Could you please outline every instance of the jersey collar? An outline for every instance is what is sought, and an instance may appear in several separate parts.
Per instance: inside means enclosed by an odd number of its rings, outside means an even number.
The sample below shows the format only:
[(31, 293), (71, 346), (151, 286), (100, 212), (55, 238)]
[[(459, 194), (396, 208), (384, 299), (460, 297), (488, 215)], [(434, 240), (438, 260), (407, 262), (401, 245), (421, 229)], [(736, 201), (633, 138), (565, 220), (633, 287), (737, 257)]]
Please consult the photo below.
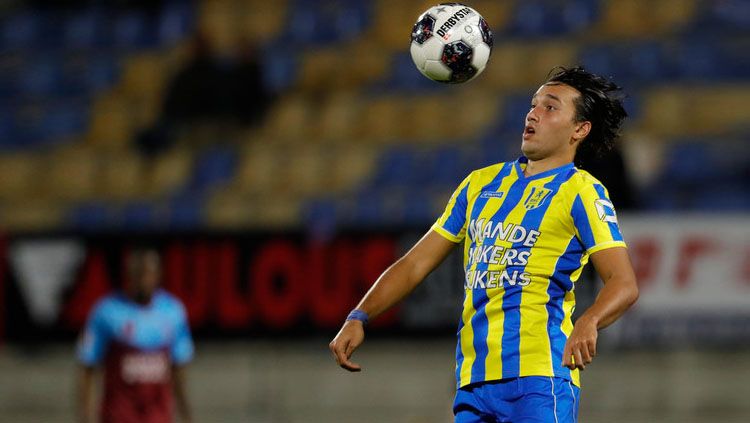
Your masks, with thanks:
[(528, 181), (546, 177), (555, 174), (560, 173), (564, 171), (574, 169), (574, 163), (568, 163), (559, 167), (551, 169), (532, 176), (526, 177), (524, 174), (524, 170), (521, 165), (526, 165), (528, 161), (527, 157), (521, 155), (514, 163), (514, 167), (516, 171), (517, 175), (520, 180), (526, 180)]

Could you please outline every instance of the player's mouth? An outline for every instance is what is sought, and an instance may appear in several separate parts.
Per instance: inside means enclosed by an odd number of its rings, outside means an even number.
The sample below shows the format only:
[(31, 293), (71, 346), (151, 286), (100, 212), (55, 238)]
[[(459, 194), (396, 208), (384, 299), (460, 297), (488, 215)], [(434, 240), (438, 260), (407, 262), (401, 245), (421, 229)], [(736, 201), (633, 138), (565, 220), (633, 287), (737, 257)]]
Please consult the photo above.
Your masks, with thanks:
[(536, 129), (529, 125), (528, 125), (524, 128), (523, 135), (523, 139), (527, 139), (534, 135), (536, 131), (534, 130)]

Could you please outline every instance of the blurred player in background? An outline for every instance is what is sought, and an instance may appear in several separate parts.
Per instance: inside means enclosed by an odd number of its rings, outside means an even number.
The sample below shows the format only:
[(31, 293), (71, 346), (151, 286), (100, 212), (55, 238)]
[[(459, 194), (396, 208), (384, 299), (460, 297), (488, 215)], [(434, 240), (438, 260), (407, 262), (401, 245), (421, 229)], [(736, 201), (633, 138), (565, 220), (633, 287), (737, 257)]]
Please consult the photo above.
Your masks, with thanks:
[[(616, 85), (581, 68), (557, 68), (533, 96), (522, 136), (522, 158), (473, 171), (455, 190), (443, 215), (410, 251), (385, 271), (350, 315), (329, 346), (338, 364), (349, 371), (360, 371), (361, 367), (349, 359), (364, 339), (364, 325), (405, 297), (460, 243), (464, 241), (465, 294), (456, 353), (457, 391), (453, 408), (456, 422), (574, 422), (578, 418), (579, 374), (595, 357), (598, 331), (611, 324), (637, 300), (638, 289), (613, 206), (603, 185), (589, 174), (574, 167), (573, 160), (580, 145), (603, 151), (612, 147), (626, 114)], [(590, 259), (605, 284), (592, 306), (572, 325), (571, 317), (575, 306), (574, 284)]]
[[(174, 399), (183, 422), (192, 421), (185, 386), (185, 365), (193, 358), (194, 348), (183, 304), (176, 298), (158, 287), (161, 275), (159, 254), (153, 249), (134, 249), (126, 260), (127, 278), (122, 292), (109, 295), (98, 302), (92, 310), (78, 344), (77, 357), (82, 366), (79, 378), (79, 415), (82, 422), (128, 422), (141, 423), (173, 421)], [(96, 368), (104, 367), (104, 386), (102, 403), (98, 408), (96, 402), (95, 382)]]

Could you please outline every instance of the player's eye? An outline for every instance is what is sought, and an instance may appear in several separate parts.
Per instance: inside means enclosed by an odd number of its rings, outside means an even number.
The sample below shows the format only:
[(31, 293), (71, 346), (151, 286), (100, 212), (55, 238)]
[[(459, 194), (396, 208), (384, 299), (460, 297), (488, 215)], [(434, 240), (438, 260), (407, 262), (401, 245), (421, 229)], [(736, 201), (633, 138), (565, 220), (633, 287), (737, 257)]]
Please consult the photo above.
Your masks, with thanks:
[(547, 109), (545, 110), (553, 110), (557, 109), (555, 107), (551, 105), (547, 105), (545, 108)]

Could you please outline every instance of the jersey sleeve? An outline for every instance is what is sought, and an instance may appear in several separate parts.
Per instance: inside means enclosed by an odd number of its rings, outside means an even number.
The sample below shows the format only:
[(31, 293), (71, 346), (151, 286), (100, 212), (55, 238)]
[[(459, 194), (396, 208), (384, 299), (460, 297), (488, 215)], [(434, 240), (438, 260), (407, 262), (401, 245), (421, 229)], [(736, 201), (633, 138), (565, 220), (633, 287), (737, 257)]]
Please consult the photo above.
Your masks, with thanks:
[(584, 246), (588, 255), (597, 251), (618, 246), (622, 247), (626, 246), (619, 227), (615, 210), (606, 190), (603, 185), (596, 183), (585, 185), (575, 198), (571, 212), (575, 227), (576, 235)]
[(468, 204), (468, 192), (471, 175), (468, 175), (462, 182), (453, 193), (449, 200), (444, 212), (432, 226), (433, 230), (451, 242), (458, 243), (462, 241), (466, 234), (466, 216)]
[(192, 360), (194, 353), (194, 345), (185, 309), (181, 303), (178, 303), (176, 330), (174, 339), (170, 349), (171, 358), (173, 363), (177, 365), (182, 365)]
[(80, 363), (87, 366), (95, 366), (102, 362), (111, 339), (111, 332), (107, 324), (106, 315), (106, 303), (98, 303), (89, 315), (87, 322), (77, 341), (77, 358)]

